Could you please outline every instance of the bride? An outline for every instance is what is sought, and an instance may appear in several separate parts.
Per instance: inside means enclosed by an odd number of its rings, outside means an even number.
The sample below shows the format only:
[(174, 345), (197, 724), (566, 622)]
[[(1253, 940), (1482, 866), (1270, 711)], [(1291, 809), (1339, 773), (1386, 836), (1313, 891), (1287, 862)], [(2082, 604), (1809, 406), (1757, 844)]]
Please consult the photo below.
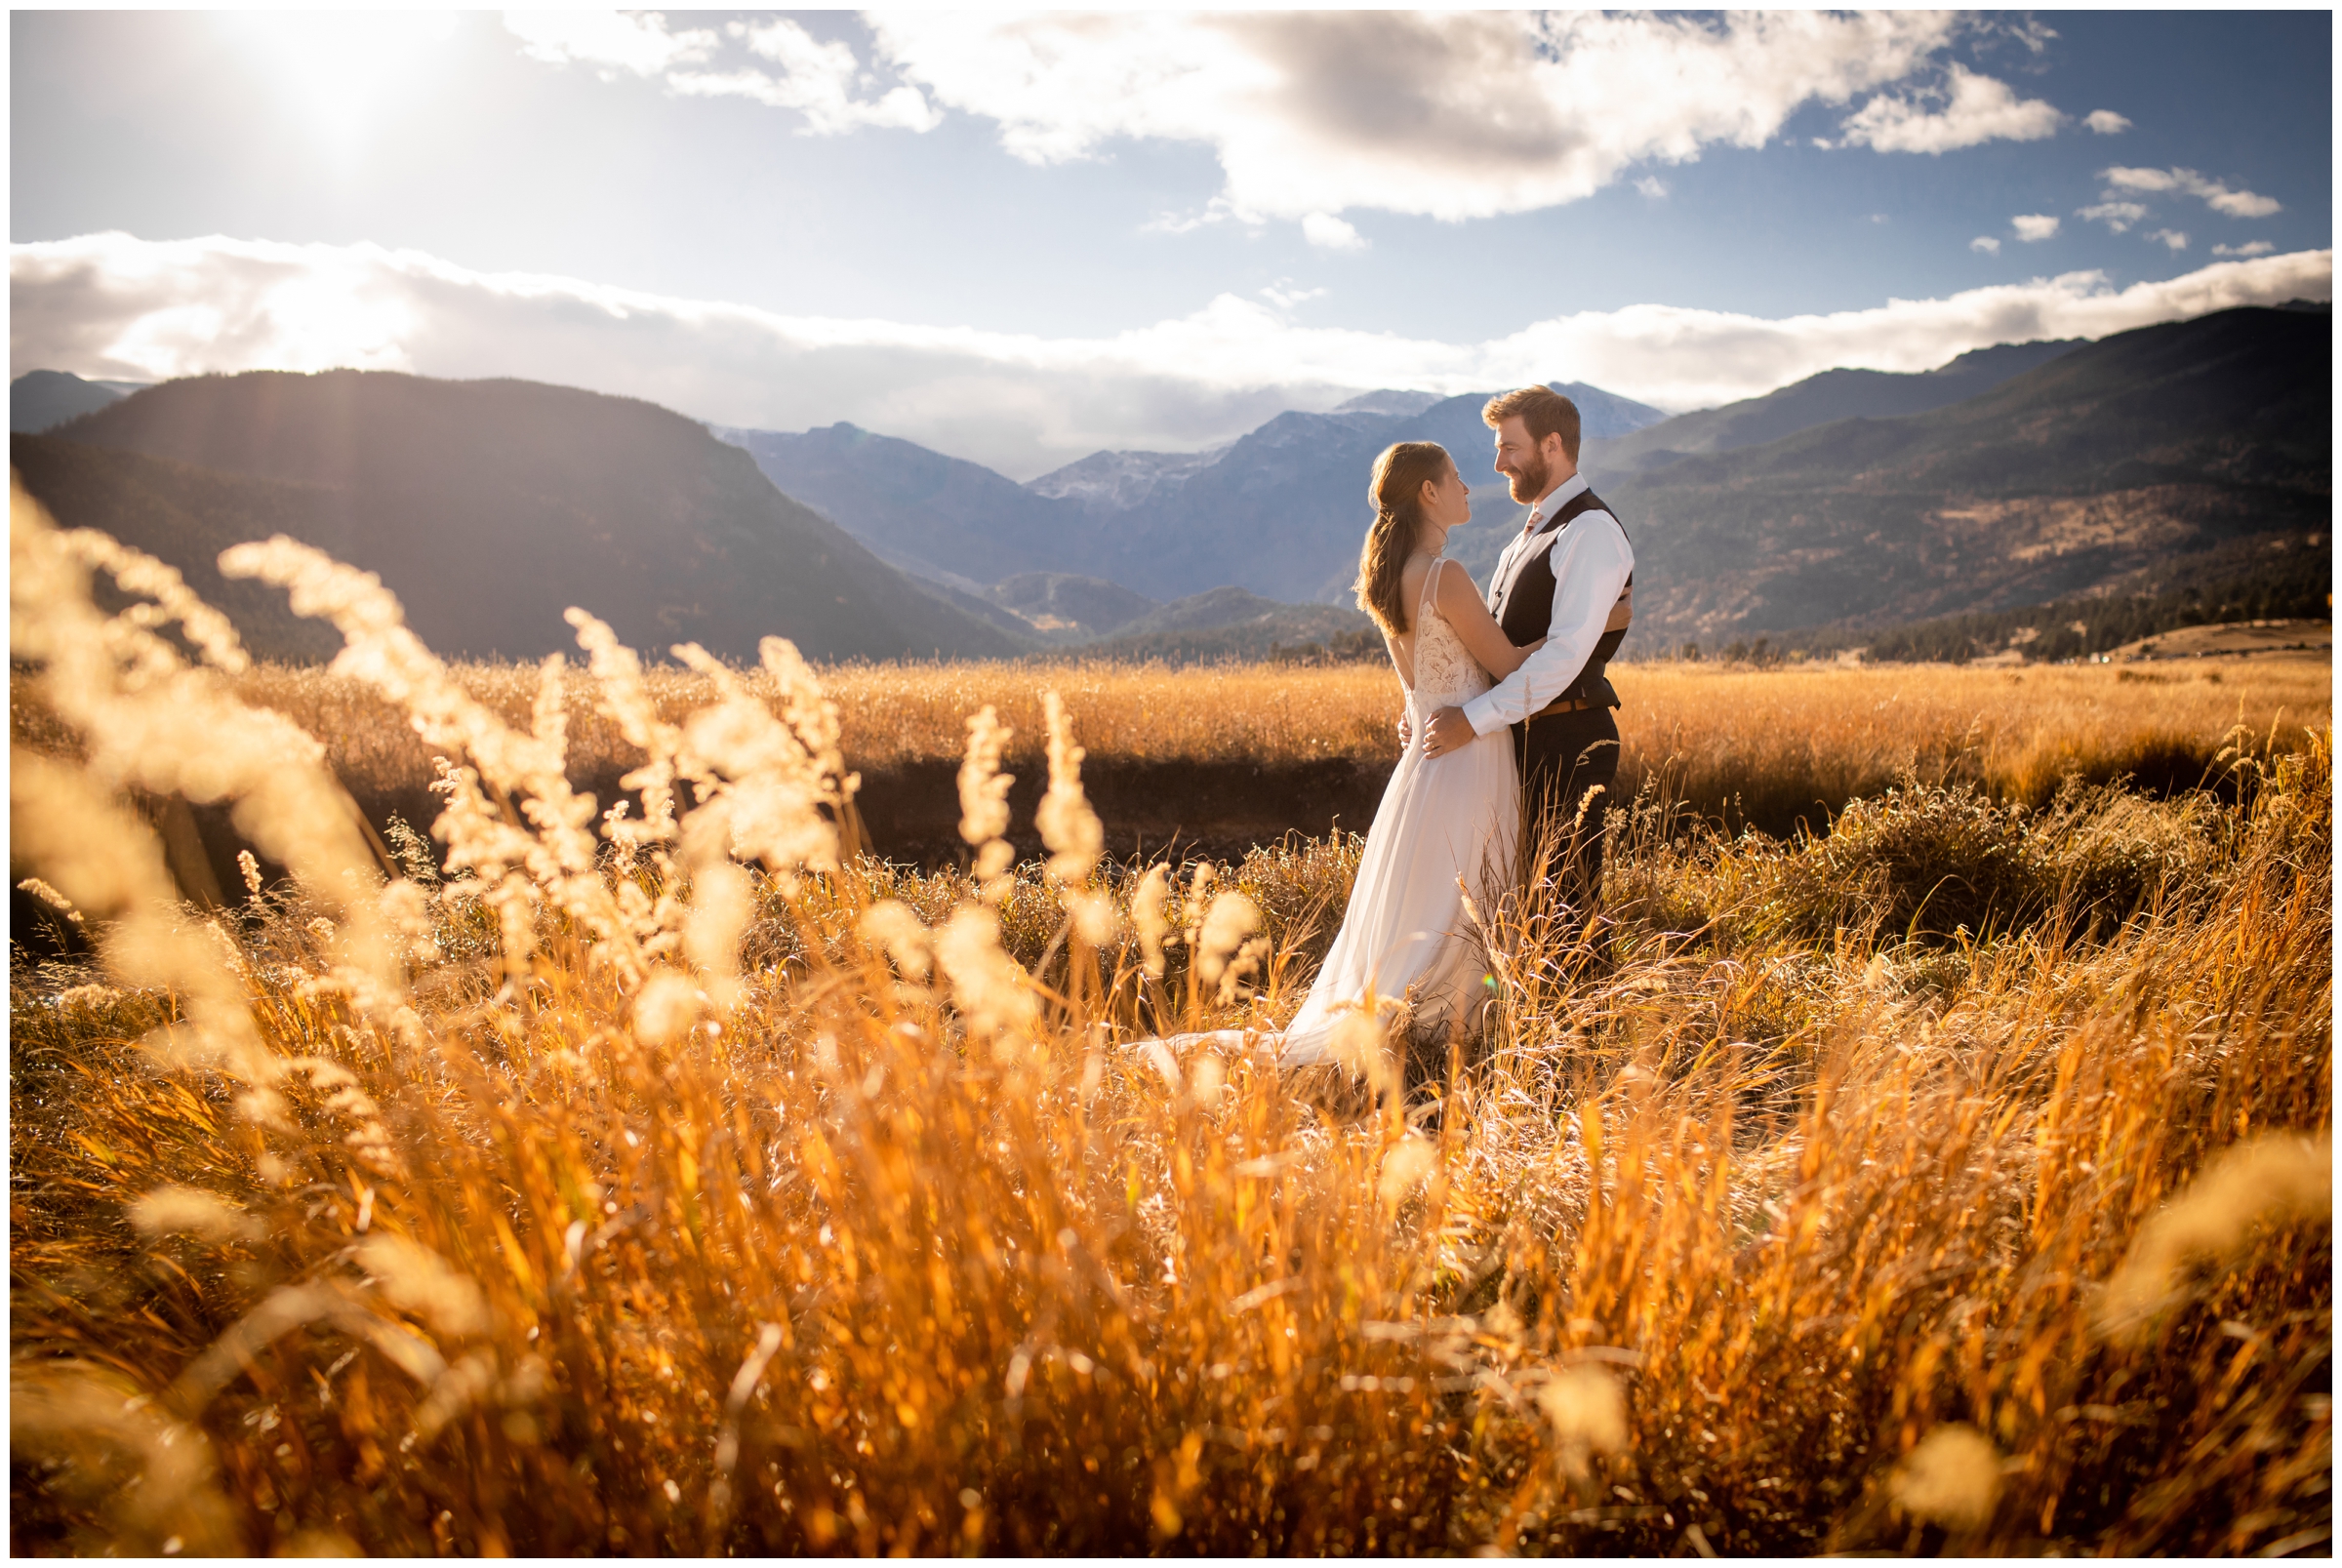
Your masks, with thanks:
[[(1471, 494), (1446, 450), (1433, 442), (1402, 442), (1386, 449), (1375, 462), (1369, 493), (1377, 511), (1361, 550), (1356, 601), (1379, 625), (1404, 693), (1409, 738), (1372, 822), (1342, 927), (1298, 1014), (1271, 1042), (1282, 1065), (1305, 1066), (1336, 1061), (1335, 1037), (1345, 1018), (1371, 1007), (1386, 1030), (1403, 1014), (1414, 1029), (1471, 1029), (1484, 971), (1467, 891), (1480, 909), (1491, 909), (1512, 882), (1520, 819), (1519, 788), (1510, 731), (1500, 729), (1437, 758), (1424, 756), (1421, 739), (1433, 712), (1469, 702), (1514, 670), (1537, 645), (1514, 646), (1492, 618), (1467, 571), (1441, 554), (1447, 534), (1471, 519)], [(1234, 1049), (1245, 1031), (1222, 1030), (1184, 1039)]]

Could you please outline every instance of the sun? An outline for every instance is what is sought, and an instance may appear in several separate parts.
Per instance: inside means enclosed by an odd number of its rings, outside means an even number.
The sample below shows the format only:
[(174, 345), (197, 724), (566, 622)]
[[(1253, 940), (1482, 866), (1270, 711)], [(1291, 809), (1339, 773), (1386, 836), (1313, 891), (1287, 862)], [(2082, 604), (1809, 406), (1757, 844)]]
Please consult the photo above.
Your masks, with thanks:
[(426, 80), (433, 59), (455, 34), (461, 18), (453, 12), (320, 10), (222, 14), (216, 22), (287, 101), (321, 151), (344, 163), (362, 151), (367, 134), (395, 95), (412, 91)]

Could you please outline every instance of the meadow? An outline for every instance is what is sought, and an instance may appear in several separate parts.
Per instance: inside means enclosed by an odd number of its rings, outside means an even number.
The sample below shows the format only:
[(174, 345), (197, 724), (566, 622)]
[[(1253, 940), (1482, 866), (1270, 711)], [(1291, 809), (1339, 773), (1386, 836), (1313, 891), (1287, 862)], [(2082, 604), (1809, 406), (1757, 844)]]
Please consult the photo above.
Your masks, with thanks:
[[(1656, 661), (1621, 667), (1622, 794), (1653, 789), (1729, 830), (1825, 830), (1833, 813), (1904, 781), (1979, 787), (1999, 801), (2045, 806), (2068, 776), (2168, 792), (2212, 782), (2240, 725), (2263, 756), (2331, 720), (2331, 666), (2323, 660), (2277, 658), (2001, 669), (1936, 664), (1754, 668)], [(1014, 733), (1003, 760), (1019, 778), (1012, 840), (1025, 855), (1040, 848), (1030, 816), (1044, 787), (1042, 692), (1055, 690), (1079, 715), (1091, 794), (1110, 821), (1115, 857), (1177, 843), (1229, 857), (1290, 829), (1313, 836), (1365, 827), (1396, 752), (1397, 685), (1386, 666), (1159, 666), (1072, 662), (836, 666), (819, 676), (838, 714), (841, 756), (862, 781), (856, 801), (870, 850), (934, 866), (965, 860), (953, 784), (969, 714), (991, 705)], [(377, 686), (318, 667), (256, 664), (230, 682), (239, 701), (281, 713), (325, 744), (328, 765), (374, 822), (397, 815), (421, 826), (436, 812), (431, 747)], [(566, 773), (606, 806), (643, 756), (582, 686), (565, 695)], [(449, 672), (460, 689), (509, 726), (527, 727), (540, 675), (533, 665), (459, 664)], [(644, 671), (645, 695), (668, 723), (714, 700), (710, 677), (672, 664)], [(12, 722), (19, 741), (55, 751), (78, 744), (21, 674), (12, 680)], [(736, 672), (759, 698), (775, 695), (761, 671)]]
[[(581, 670), (450, 671), (406, 634), (380, 588), (298, 545), (240, 547), (227, 563), (343, 632), (343, 676), (249, 669), (228, 629), (152, 561), (51, 529), (20, 495), (12, 501), (12, 861), (90, 958), (11, 966), (12, 1549), (30, 1551), (701, 1552), (2322, 1552), (2330, 1544), (2332, 755), (2323, 668), (2267, 680), (2162, 670), (1626, 672), (1650, 772), (1615, 824), (1606, 950), (1582, 945), (1532, 888), (1482, 916), (1495, 1019), (1478, 1039), (1390, 1041), (1360, 1022), (1344, 1070), (1283, 1074), (1260, 1052), (1176, 1054), (1145, 1042), (1175, 1027), (1271, 1027), (1296, 1005), (1355, 870), (1354, 837), (1291, 838), (1220, 863), (1113, 864), (1084, 783), (1106, 756), (1387, 755), (1390, 689), (1358, 671), (1232, 671), (1182, 685), (1157, 670), (811, 670), (776, 640), (758, 670), (658, 675), (580, 614)], [(965, 862), (925, 869), (852, 853), (853, 773), (949, 761)], [(260, 856), (229, 909), (181, 904), (134, 793), (221, 805)], [(395, 841), (386, 880), (341, 790), (436, 754), (434, 844)], [(1778, 837), (1711, 805), (1770, 788), (1830, 803), (1829, 831)], [(1031, 821), (1013, 821), (1005, 766), (1046, 777)], [(90, 600), (93, 568), (144, 599), (110, 617)], [(572, 788), (617, 767), (630, 794), (622, 813)], [(2194, 771), (2131, 786), (2166, 751)]]

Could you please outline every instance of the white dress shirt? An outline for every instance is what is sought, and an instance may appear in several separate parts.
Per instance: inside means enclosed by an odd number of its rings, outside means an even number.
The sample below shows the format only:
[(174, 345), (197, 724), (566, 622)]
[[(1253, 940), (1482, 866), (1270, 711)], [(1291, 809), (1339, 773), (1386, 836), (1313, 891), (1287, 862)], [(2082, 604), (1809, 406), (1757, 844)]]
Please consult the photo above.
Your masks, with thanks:
[[(1634, 568), (1634, 554), (1619, 523), (1605, 509), (1584, 511), (1561, 529), (1538, 538), (1526, 529), (1505, 549), (1492, 580), (1490, 604), (1540, 550), (1548, 550), (1555, 583), (1548, 640), (1511, 675), (1462, 708), (1476, 736), (1521, 722), (1555, 700), (1583, 670)], [(1544, 519), (1591, 487), (1581, 473), (1564, 482), (1537, 503), (1537, 513)]]

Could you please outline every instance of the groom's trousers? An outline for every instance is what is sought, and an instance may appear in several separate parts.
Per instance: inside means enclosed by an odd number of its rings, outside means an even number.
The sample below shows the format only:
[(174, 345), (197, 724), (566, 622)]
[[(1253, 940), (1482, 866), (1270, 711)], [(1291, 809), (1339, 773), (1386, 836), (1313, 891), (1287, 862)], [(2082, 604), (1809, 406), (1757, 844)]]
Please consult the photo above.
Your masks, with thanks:
[(1596, 707), (1570, 713), (1534, 717), (1512, 728), (1523, 792), (1523, 850), (1527, 887), (1551, 886), (1552, 896), (1570, 910), (1574, 927), (1591, 916), (1599, 903), (1605, 818), (1611, 804), (1620, 758), (1619, 732), (1610, 708)]

